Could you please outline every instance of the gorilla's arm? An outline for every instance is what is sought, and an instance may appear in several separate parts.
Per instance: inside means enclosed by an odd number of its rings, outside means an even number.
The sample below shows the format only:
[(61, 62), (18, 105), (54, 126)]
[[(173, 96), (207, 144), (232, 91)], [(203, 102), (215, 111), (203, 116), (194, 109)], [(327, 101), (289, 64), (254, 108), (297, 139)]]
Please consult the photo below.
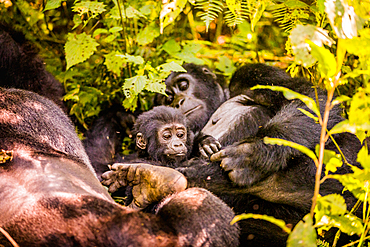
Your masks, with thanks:
[[(318, 144), (321, 130), (321, 126), (312, 119), (303, 114), (298, 108), (301, 108), (307, 111), (310, 111), (304, 104), (299, 101), (292, 101), (281, 109), (266, 125), (257, 132), (256, 137), (248, 138), (243, 141), (227, 147), (211, 157), (211, 161), (221, 161), (221, 166), (227, 171), (229, 171), (229, 176), (231, 180), (239, 185), (246, 186), (250, 186), (262, 180), (272, 174), (286, 168), (289, 160), (303, 154), (296, 150), (286, 146), (270, 145), (264, 143), (262, 138), (267, 137), (285, 139), (305, 146), (310, 149), (314, 149), (316, 144)], [(328, 125), (328, 129), (332, 128), (334, 124), (340, 121), (339, 107), (336, 107), (333, 111)], [(323, 114), (324, 108), (325, 96), (320, 96), (320, 110)]]
[(86, 133), (86, 137), (83, 141), (87, 155), (88, 155), (92, 165), (97, 174), (98, 178), (101, 179), (101, 174), (109, 170), (108, 165), (121, 161), (120, 152), (122, 148), (123, 137), (130, 135), (129, 131), (132, 129), (135, 119), (133, 114), (120, 110), (115, 107), (111, 107), (108, 111), (103, 114), (97, 119)]

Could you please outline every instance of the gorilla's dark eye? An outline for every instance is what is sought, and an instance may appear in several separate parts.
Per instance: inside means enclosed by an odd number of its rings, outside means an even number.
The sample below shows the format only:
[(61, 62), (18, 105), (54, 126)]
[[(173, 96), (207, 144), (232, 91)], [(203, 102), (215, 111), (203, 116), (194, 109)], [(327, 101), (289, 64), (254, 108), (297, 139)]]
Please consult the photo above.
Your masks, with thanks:
[(186, 81), (181, 81), (179, 84), (179, 89), (182, 91), (184, 91), (188, 89), (188, 82)]
[(204, 67), (203, 69), (202, 67), (202, 71), (206, 74), (210, 74), (211, 73), (210, 70)]
[(162, 135), (165, 140), (167, 140), (171, 138), (171, 134), (168, 132), (164, 132), (166, 133), (162, 133), (164, 134)]
[(172, 103), (174, 98), (173, 97), (172, 95), (168, 95), (168, 97), (166, 99), (165, 104), (169, 105), (170, 104)]
[(182, 138), (186, 135), (182, 132), (178, 132), (177, 135), (178, 138)]

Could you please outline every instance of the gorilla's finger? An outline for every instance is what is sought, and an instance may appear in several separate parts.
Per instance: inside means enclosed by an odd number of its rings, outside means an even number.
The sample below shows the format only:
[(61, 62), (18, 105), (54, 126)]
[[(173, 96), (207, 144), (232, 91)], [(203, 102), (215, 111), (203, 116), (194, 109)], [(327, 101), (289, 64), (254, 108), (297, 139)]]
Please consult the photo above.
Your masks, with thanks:
[(212, 143), (211, 145), (210, 143), (210, 146), (213, 152), (211, 153), (217, 153), (220, 149), (216, 143)]
[(220, 165), (225, 171), (229, 171), (233, 170), (233, 167), (229, 165), (230, 163), (230, 158), (224, 158), (221, 163)]
[(217, 161), (221, 161), (223, 158), (227, 157), (226, 151), (224, 150), (222, 150), (214, 154), (210, 157), (210, 160), (213, 162)]
[(216, 141), (216, 144), (218, 148), (218, 150), (221, 150), (222, 146), (220, 142)]
[(209, 158), (204, 149), (203, 148), (199, 148), (201, 149), (199, 150), (202, 157), (203, 157), (207, 159)]
[(210, 146), (206, 145), (204, 145), (203, 148), (206, 152), (209, 156), (210, 155), (214, 153), (211, 148)]
[(119, 181), (115, 181), (109, 188), (108, 190), (111, 194), (112, 193), (116, 191), (121, 187), (119, 183), (117, 182)]
[(105, 180), (108, 180), (112, 178), (114, 176), (115, 172), (113, 171), (108, 171), (104, 173), (100, 176)]

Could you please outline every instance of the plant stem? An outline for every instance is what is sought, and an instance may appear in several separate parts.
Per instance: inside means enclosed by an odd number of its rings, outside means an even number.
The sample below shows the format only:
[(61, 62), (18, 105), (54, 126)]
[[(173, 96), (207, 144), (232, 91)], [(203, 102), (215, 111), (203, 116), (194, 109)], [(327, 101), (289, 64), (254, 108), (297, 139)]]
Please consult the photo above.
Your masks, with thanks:
[[(321, 175), (322, 171), (324, 154), (326, 136), (326, 132), (331, 106), (331, 102), (334, 94), (335, 88), (335, 86), (334, 86), (328, 91), (328, 95), (325, 107), (325, 110), (322, 122), (320, 140), (319, 165), (318, 163), (318, 165), (316, 173), (315, 186), (314, 195), (312, 199), (312, 204), (310, 213), (312, 218), (313, 218), (314, 214), (314, 210), (316, 205), (317, 198), (319, 194), (320, 184)], [(334, 85), (338, 84), (334, 83)]]

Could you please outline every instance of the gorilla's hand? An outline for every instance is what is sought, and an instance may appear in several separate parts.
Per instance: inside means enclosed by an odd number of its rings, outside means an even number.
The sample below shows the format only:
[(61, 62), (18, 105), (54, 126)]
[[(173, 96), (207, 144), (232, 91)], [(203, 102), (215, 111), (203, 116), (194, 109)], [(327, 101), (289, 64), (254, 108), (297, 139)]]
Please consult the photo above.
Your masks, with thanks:
[(210, 159), (213, 162), (217, 161), (221, 161), (221, 166), (224, 170), (229, 172), (229, 178), (235, 183), (241, 186), (246, 186), (248, 187), (253, 185), (265, 177), (265, 172), (263, 167), (258, 167), (254, 156), (255, 152), (253, 143), (243, 143), (231, 145), (225, 148), (217, 153), (213, 154)]
[(120, 187), (129, 185), (133, 186), (132, 193), (134, 198), (132, 203), (128, 206), (137, 209), (143, 209), (153, 203), (161, 201), (165, 197), (171, 194), (185, 190), (187, 186), (187, 180), (181, 173), (173, 169), (167, 167), (155, 166), (143, 163), (133, 164), (116, 163), (110, 167), (112, 169), (102, 174), (103, 181), (101, 183), (109, 187), (109, 192), (114, 192), (120, 188)]
[(213, 137), (209, 135), (207, 135), (200, 141), (199, 146), (199, 151), (202, 157), (209, 159), (210, 156), (216, 153), (221, 150), (222, 147), (219, 141)]

